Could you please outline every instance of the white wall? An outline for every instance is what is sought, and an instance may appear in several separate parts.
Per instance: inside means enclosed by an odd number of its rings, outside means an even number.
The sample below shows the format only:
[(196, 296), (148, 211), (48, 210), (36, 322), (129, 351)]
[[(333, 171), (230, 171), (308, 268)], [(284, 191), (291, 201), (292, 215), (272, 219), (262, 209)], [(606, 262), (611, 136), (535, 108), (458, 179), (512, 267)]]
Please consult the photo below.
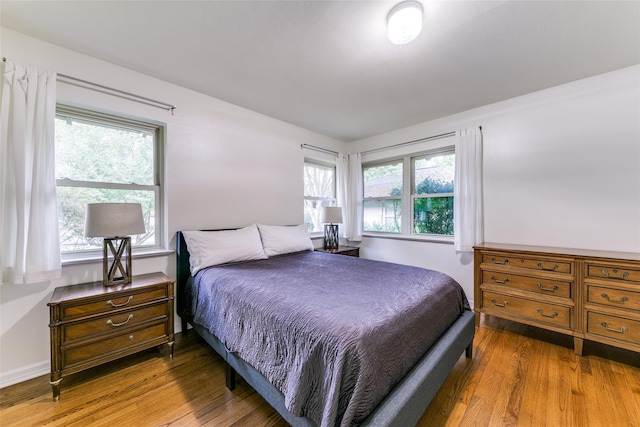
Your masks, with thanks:
[[(303, 159), (307, 150), (301, 150), (300, 144), (306, 143), (338, 151), (345, 146), (342, 142), (168, 83), (33, 39), (6, 29), (1, 29), (2, 55), (16, 62), (35, 65), (69, 75), (177, 105), (174, 117), (163, 110), (67, 84), (58, 84), (58, 100), (158, 121), (166, 124), (166, 188), (169, 247), (175, 247), (174, 235), (177, 230), (242, 226), (254, 222), (281, 224), (299, 223), (303, 221)], [(0, 290), (0, 385), (5, 386), (49, 371), (49, 318), (47, 303), (55, 287), (101, 279), (101, 263), (64, 266), (62, 279), (53, 282), (27, 285), (3, 285)], [(134, 274), (162, 271), (175, 278), (175, 255), (132, 260)]]
[[(350, 143), (349, 152), (358, 152), (481, 125), (484, 137), (484, 189), (485, 241), (492, 242), (635, 252), (640, 252), (640, 65), (563, 85), (370, 138)], [(456, 254), (452, 245), (364, 237), (360, 252), (364, 257), (439, 269), (449, 274), (461, 283), (469, 298), (473, 298), (473, 261), (468, 255)], [(363, 157), (363, 161), (451, 144), (450, 138), (412, 146)]]

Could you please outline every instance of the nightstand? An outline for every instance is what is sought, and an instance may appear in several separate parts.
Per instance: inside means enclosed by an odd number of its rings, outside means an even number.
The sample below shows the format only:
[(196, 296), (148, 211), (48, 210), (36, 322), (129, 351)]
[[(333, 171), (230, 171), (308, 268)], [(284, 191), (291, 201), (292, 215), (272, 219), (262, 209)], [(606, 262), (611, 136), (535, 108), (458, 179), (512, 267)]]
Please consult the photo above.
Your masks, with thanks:
[(54, 400), (58, 400), (60, 393), (60, 383), (65, 376), (156, 346), (167, 344), (170, 356), (173, 357), (174, 329), (173, 321), (174, 305), (173, 280), (161, 273), (152, 273), (132, 277), (132, 283), (104, 288), (102, 281), (56, 288), (48, 305), (50, 310), (51, 362), (50, 382)]
[(359, 247), (347, 246), (338, 246), (340, 247), (336, 250), (331, 250), (319, 248), (314, 250), (321, 252), (324, 252), (337, 254), (356, 257), (359, 257)]

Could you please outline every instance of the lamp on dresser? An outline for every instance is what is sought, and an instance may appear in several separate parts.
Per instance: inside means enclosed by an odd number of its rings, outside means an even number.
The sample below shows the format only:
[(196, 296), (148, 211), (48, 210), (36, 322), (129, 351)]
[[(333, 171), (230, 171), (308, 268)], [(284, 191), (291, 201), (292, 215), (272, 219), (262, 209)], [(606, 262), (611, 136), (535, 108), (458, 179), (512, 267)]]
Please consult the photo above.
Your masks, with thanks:
[[(85, 221), (85, 237), (103, 237), (103, 286), (110, 286), (131, 283), (131, 235), (146, 233), (143, 218), (141, 204), (137, 203), (94, 203), (87, 205)], [(110, 264), (109, 257), (113, 257)]]
[(342, 209), (339, 207), (322, 207), (320, 218), (320, 222), (325, 224), (324, 228), (323, 249), (328, 250), (338, 250), (339, 246), (339, 241), (338, 224), (342, 223)]

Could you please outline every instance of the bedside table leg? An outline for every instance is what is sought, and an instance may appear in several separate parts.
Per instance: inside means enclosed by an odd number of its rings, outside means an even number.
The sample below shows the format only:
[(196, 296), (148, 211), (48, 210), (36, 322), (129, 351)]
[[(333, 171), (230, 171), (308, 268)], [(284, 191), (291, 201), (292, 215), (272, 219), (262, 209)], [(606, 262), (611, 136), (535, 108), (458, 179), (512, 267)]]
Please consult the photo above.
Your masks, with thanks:
[(574, 337), (574, 350), (576, 355), (581, 356), (583, 352), (583, 339), (578, 337)]
[(62, 379), (59, 374), (53, 374), (52, 372), (50, 379), (50, 384), (52, 388), (53, 398), (54, 402), (55, 401), (59, 400), (60, 392), (60, 384), (62, 380)]
[(173, 358), (174, 352), (174, 341), (169, 341), (167, 345), (168, 345), (169, 354), (170, 358)]

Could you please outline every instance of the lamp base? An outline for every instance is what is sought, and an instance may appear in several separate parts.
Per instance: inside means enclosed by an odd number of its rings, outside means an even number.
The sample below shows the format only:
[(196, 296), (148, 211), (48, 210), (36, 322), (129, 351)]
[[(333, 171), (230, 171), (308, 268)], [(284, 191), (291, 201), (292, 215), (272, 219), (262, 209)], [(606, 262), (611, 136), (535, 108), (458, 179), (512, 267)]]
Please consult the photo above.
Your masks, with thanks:
[[(131, 237), (115, 237), (113, 238), (104, 238), (103, 249), (103, 286), (111, 286), (131, 283), (132, 279), (131, 270)], [(113, 259), (109, 266), (109, 251)]]
[(336, 224), (325, 224), (324, 228), (323, 249), (328, 250), (338, 250), (339, 246), (339, 242), (338, 225)]

